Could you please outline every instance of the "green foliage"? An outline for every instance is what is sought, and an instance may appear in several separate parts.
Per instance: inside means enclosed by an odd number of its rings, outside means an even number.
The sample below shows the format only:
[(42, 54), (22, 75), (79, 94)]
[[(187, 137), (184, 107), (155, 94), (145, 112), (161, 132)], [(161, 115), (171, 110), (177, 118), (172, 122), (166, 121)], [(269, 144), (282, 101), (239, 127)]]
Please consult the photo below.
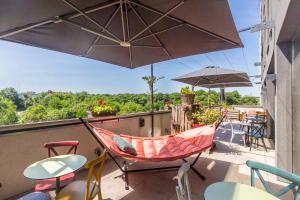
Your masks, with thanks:
[(101, 99), (102, 100), (99, 100), (97, 105), (92, 108), (92, 112), (97, 115), (114, 114), (116, 113), (116, 110), (111, 106), (107, 104), (106, 103), (105, 101)]
[(258, 105), (259, 103), (259, 99), (258, 97), (248, 96), (243, 96), (240, 101), (240, 104), (247, 105)]
[[(150, 106), (154, 100), (152, 100), (152, 96), (151, 93), (155, 94), (154, 93), (158, 91), (154, 89), (155, 85), (159, 80), (164, 79), (164, 77), (149, 76), (146, 76), (142, 77), (143, 80), (147, 82), (149, 92), (148, 90), (148, 101), (147, 101)], [(148, 105), (147, 107), (149, 107)]]
[(16, 123), (18, 119), (17, 116), (16, 111), (16, 107), (12, 101), (8, 99), (6, 99), (0, 96), (0, 124), (3, 125), (11, 124)]
[(148, 111), (144, 108), (146, 107), (144, 107), (139, 104), (133, 102), (129, 102), (127, 103), (126, 103), (121, 107), (120, 114), (132, 113), (139, 112), (143, 112)]
[[(124, 114), (138, 112), (145, 112), (151, 110), (151, 104), (149, 104), (149, 98), (147, 94), (89, 94), (86, 92), (73, 93), (69, 92), (44, 92), (37, 94), (33, 92), (29, 92), (18, 94), (13, 88), (9, 88), (0, 91), (0, 124), (12, 124), (17, 122), (26, 123), (55, 120), (83, 117), (87, 117), (87, 111), (92, 111), (103, 112), (103, 110), (106, 112), (114, 111), (118, 114)], [(172, 106), (181, 103), (181, 93), (171, 93), (167, 94), (161, 93), (154, 93), (154, 111), (165, 109), (166, 105)], [(259, 101), (258, 97), (242, 96), (236, 91), (226, 93), (226, 105), (257, 105)], [(195, 101), (203, 106), (208, 106), (208, 92), (203, 90), (199, 90), (195, 92)], [(219, 97), (219, 92), (212, 90), (210, 93), (210, 99), (211, 105), (218, 105)], [(99, 106), (99, 99), (103, 99), (108, 107), (104, 108), (98, 108), (95, 106)], [(18, 109), (20, 114), (17, 114), (16, 109)]]
[(17, 91), (13, 88), (6, 88), (2, 90), (0, 90), (0, 96), (2, 96), (4, 98), (11, 100), (17, 107), (17, 109), (23, 109), (24, 107), (24, 102), (22, 98), (21, 99)]
[(47, 112), (47, 110), (45, 106), (39, 104), (30, 107), (25, 111), (21, 114), (20, 121), (21, 123), (36, 122), (42, 121), (48, 119), (46, 118)]
[(181, 90), (181, 94), (194, 94), (194, 92), (188, 87), (190, 86), (185, 86), (187, 87), (182, 87)]
[(95, 106), (92, 110), (92, 112), (99, 114), (109, 114), (114, 112), (114, 110), (111, 106), (105, 105), (103, 106)]
[(226, 103), (229, 105), (238, 105), (240, 104), (240, 100), (241, 96), (237, 91), (232, 91), (234, 92), (226, 92), (225, 97), (226, 95)]
[(192, 114), (192, 117), (195, 124), (206, 124), (204, 125), (212, 124), (218, 120), (221, 115), (222, 114), (218, 111), (213, 109), (202, 109)]

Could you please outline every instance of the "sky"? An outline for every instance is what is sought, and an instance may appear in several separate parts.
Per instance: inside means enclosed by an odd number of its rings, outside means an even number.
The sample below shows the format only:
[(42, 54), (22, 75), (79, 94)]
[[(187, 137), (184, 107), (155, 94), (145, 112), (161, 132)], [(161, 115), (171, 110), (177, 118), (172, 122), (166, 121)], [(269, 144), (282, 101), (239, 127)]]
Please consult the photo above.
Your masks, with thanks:
[[(150, 66), (146, 66), (135, 69), (129, 69), (89, 59), (66, 54), (4, 41), (0, 41), (0, 89), (8, 87), (13, 87), (20, 92), (31, 91), (39, 92), (50, 90), (56, 91), (75, 92), (86, 91), (90, 93), (108, 93), (112, 94), (121, 93), (145, 93), (148, 87), (141, 77), (150, 75)], [(166, 93), (175, 92), (179, 92), (181, 87), (186, 85), (170, 80), (176, 77), (205, 67), (209, 65), (214, 65), (246, 72), (250, 75), (259, 75), (259, 68), (254, 66), (254, 62), (259, 61), (259, 33), (241, 32), (240, 36), (245, 47), (240, 48), (193, 56), (162, 62), (154, 65), (154, 75), (165, 77), (157, 83), (156, 88), (160, 92)], [(259, 0), (228, 0), (237, 30), (259, 23)], [(260, 96), (260, 85), (254, 84), (253, 88), (227, 88), (226, 91), (238, 90), (243, 95)], [(252, 79), (254, 83), (259, 80)]]

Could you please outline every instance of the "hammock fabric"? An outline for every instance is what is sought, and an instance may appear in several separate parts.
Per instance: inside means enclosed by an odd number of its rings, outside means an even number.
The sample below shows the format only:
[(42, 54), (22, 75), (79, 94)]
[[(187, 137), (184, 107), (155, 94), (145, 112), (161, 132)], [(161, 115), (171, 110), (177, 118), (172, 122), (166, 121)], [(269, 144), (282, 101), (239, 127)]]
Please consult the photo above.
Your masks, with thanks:
[(130, 160), (141, 161), (149, 161), (154, 162), (167, 161), (171, 161), (188, 157), (194, 154), (199, 153), (213, 146), (213, 141), (216, 130), (216, 124), (204, 126), (186, 131), (175, 135), (162, 136), (158, 137), (139, 137), (122, 134), (119, 136), (124, 139), (130, 143), (134, 146), (137, 152), (136, 156), (128, 154), (120, 150), (112, 139), (114, 133), (110, 131), (100, 128), (94, 126), (90, 124), (93, 128), (96, 137), (103, 143), (105, 147), (116, 155), (123, 157)]

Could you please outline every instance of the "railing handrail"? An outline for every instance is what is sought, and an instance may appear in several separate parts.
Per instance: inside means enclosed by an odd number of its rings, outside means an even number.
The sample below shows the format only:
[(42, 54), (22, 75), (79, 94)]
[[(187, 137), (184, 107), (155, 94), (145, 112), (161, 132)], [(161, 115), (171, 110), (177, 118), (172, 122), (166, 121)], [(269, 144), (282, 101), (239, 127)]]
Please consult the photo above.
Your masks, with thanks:
[[(66, 119), (68, 120), (63, 120), (51, 121), (35, 123), (25, 124), (18, 124), (0, 127), (0, 136), (14, 133), (31, 131), (38, 130), (39, 130), (62, 127), (67, 126), (78, 125), (82, 124), (82, 120), (81, 122), (80, 119)], [(157, 111), (153, 113), (152, 112), (148, 112), (136, 113), (125, 115), (112, 116), (95, 118), (84, 118), (84, 120), (88, 120), (90, 122), (102, 122), (109, 121), (120, 120), (138, 117), (149, 116), (153, 114), (155, 115), (169, 113), (172, 111), (168, 110), (166, 111)], [(21, 126), (25, 126), (23, 125), (27, 125), (34, 126), (32, 125), (37, 125), (39, 126), (20, 128), (16, 128), (14, 127)], [(44, 123), (54, 123), (45, 125)], [(72, 120), (77, 120), (75, 121), (70, 121)]]

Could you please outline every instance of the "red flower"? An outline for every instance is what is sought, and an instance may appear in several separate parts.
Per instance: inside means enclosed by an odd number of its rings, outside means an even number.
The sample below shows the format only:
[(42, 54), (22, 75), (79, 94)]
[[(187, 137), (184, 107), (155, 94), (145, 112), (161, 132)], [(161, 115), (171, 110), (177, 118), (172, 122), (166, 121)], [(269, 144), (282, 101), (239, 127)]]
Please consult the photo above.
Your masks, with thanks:
[(101, 98), (98, 102), (98, 105), (102, 106), (106, 105), (105, 101), (102, 99)]

